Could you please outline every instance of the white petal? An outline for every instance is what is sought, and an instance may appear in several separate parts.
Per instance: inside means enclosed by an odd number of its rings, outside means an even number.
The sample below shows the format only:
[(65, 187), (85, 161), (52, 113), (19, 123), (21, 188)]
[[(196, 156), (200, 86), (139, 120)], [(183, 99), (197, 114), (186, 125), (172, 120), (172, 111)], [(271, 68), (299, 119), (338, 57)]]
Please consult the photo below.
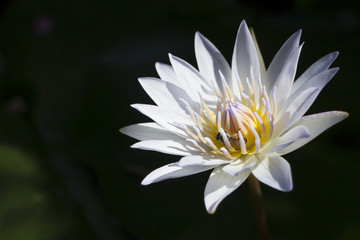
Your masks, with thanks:
[(283, 158), (279, 156), (273, 156), (271, 157), (267, 157), (261, 160), (261, 161), (258, 165), (252, 172), (257, 179), (265, 184), (269, 185), (269, 186), (282, 191), (291, 191), (293, 187), (291, 171), (290, 164)]
[(182, 138), (163, 128), (157, 124), (153, 122), (149, 122), (151, 123), (143, 123), (131, 125), (120, 129), (120, 132), (141, 141), (148, 140), (170, 140), (174, 139), (178, 140)]
[(191, 155), (192, 156), (187, 156), (180, 159), (179, 164), (179, 166), (183, 167), (188, 166), (216, 166), (229, 163), (229, 160), (219, 159), (210, 158), (209, 156)]
[[(287, 126), (290, 126), (302, 117), (307, 111), (315, 100), (318, 95), (327, 82), (335, 75), (339, 68), (334, 68), (325, 71), (315, 76), (311, 79), (305, 84), (308, 87), (304, 88), (299, 88), (290, 98), (286, 100), (285, 109), (291, 113), (289, 122)], [(308, 91), (308, 89), (310, 93), (315, 87), (316, 91), (309, 95), (305, 97), (300, 105), (296, 106), (295, 102), (299, 100), (299, 96)]]
[(221, 89), (221, 78), (219, 74), (219, 70), (224, 76), (224, 78), (228, 80), (231, 79), (231, 70), (229, 65), (223, 56), (217, 48), (206, 38), (198, 32), (197, 32), (195, 36), (195, 50), (196, 58), (200, 73), (207, 79), (212, 82), (216, 86)]
[(192, 146), (190, 146), (188, 141), (182, 140), (147, 140), (145, 141), (141, 141), (134, 144), (130, 147), (145, 150), (157, 151), (163, 153), (174, 155), (187, 156), (198, 152), (199, 151)]
[(230, 175), (234, 177), (238, 176), (241, 172), (252, 167), (256, 164), (257, 160), (255, 156), (253, 156), (251, 157), (245, 161), (243, 160), (238, 160), (226, 165), (222, 168), (223, 171)]
[(157, 72), (161, 79), (165, 81), (173, 84), (178, 86), (182, 86), (181, 85), (178, 80), (173, 68), (170, 65), (162, 63), (157, 62), (155, 65)]
[(302, 117), (293, 127), (300, 126), (304, 126), (310, 131), (311, 135), (309, 138), (303, 139), (297, 141), (285, 148), (277, 152), (278, 154), (283, 155), (291, 152), (301, 147), (316, 137), (324, 131), (347, 117), (349, 113), (338, 111), (330, 111), (332, 112), (327, 112), (310, 115)]
[(307, 128), (304, 126), (300, 125), (293, 128), (286, 132), (281, 136), (280, 136), (276, 142), (276, 145), (270, 150), (266, 152), (269, 153), (275, 152), (286, 147), (299, 140), (308, 138), (312, 135), (311, 134)]
[(191, 175), (208, 170), (214, 168), (213, 166), (201, 166), (181, 167), (177, 164), (179, 163), (173, 163), (166, 165), (157, 169), (153, 171), (144, 178), (141, 184), (143, 185), (147, 185), (164, 180), (168, 179), (177, 178), (185, 176)]
[(230, 85), (231, 88), (235, 90), (238, 89), (236, 81), (237, 77), (236, 78), (237, 73), (245, 86), (247, 76), (249, 79), (251, 76), (251, 66), (253, 70), (256, 77), (260, 70), (260, 65), (258, 53), (252, 37), (245, 21), (242, 21), (237, 34), (234, 51), (232, 59), (232, 82)]
[(307, 83), (309, 79), (311, 79), (318, 74), (326, 70), (327, 70), (337, 57), (338, 56), (338, 52), (333, 52), (323, 57), (310, 66), (299, 78), (295, 81), (291, 91), (292, 93), (296, 91), (301, 87), (304, 89), (303, 85)]
[(193, 107), (196, 106), (188, 96), (184, 90), (171, 83), (170, 83), (153, 78), (138, 78), (141, 85), (147, 93), (159, 107), (160, 107), (181, 113), (186, 114), (186, 108), (184, 102), (179, 99), (183, 99)]
[(234, 177), (222, 171), (222, 167), (216, 167), (211, 174), (205, 189), (204, 198), (206, 208), (209, 213), (214, 213), (217, 207), (223, 199), (231, 193), (236, 189), (244, 182), (251, 172), (249, 168), (241, 172), (238, 176)]
[[(266, 69), (264, 61), (258, 44), (256, 38), (255, 34), (253, 30), (254, 29), (250, 29), (251, 34), (257, 51), (259, 59), (259, 63), (260, 71), (261, 76), (266, 76)], [(270, 89), (272, 88), (267, 88)]]
[[(284, 109), (293, 102), (296, 97), (300, 94), (306, 90), (310, 88), (316, 87), (317, 89), (316, 93), (310, 98), (307, 99), (307, 103), (302, 110), (298, 112), (299, 117), (303, 116), (308, 109), (314, 101), (318, 95), (324, 87), (332, 78), (336, 73), (338, 70), (338, 68), (333, 68), (324, 71), (318, 74), (313, 76), (302, 83), (300, 87), (299, 85), (296, 90), (292, 90), (292, 91), (285, 104), (284, 105)], [(294, 119), (292, 123), (297, 120), (299, 119)]]
[(284, 64), (274, 84), (276, 88), (275, 93), (275, 98), (277, 102), (278, 107), (281, 109), (282, 105), (289, 94), (291, 90), (294, 81), (297, 68), (297, 66), (300, 54), (302, 47), (302, 45), (301, 45), (295, 49), (291, 54), (291, 55)]
[(296, 48), (298, 48), (301, 34), (301, 30), (299, 30), (290, 37), (283, 45), (277, 53), (271, 62), (267, 71), (266, 77), (264, 82), (268, 90), (271, 90), (273, 87), (284, 67), (290, 60), (292, 55)]
[(161, 126), (178, 135), (180, 135), (186, 137), (187, 135), (184, 130), (184, 129), (179, 126), (180, 125), (193, 125), (193, 123), (189, 116), (188, 118), (182, 114), (177, 113), (172, 111), (168, 109), (161, 108), (157, 106), (145, 104), (132, 104), (131, 106), (139, 111), (143, 114), (149, 117)]
[(313, 87), (307, 89), (298, 95), (290, 104), (286, 109), (284, 113), (279, 113), (279, 116), (275, 117), (278, 119), (275, 122), (274, 126), (274, 130), (273, 137), (278, 136), (288, 129), (292, 124), (294, 120), (302, 116), (303, 115), (299, 116), (301, 113), (304, 114), (303, 110), (308, 108), (309, 99), (313, 99), (313, 95), (315, 95), (317, 91), (317, 88)]
[(182, 88), (184, 89), (191, 99), (192, 99), (196, 102), (199, 102), (199, 95), (206, 100), (210, 100), (212, 96), (213, 98), (216, 95), (209, 95), (210, 88), (211, 84), (205, 80), (195, 68), (185, 61), (179, 58), (169, 54), (169, 57), (177, 77), (180, 83)]

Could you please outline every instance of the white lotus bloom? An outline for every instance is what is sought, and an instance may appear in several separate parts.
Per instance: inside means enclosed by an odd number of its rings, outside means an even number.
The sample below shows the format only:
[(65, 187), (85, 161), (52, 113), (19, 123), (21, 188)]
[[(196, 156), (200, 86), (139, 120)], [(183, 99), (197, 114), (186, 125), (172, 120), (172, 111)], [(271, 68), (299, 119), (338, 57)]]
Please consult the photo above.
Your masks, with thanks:
[(155, 170), (145, 177), (141, 184), (146, 185), (166, 179), (181, 177), (213, 169), (205, 189), (204, 197), (206, 209), (210, 213), (214, 213), (220, 202), (243, 183), (251, 173), (261, 182), (281, 191), (290, 191), (293, 187), (291, 170), (288, 162), (281, 156), (297, 149), (313, 139), (325, 130), (348, 116), (347, 112), (333, 111), (303, 116), (323, 88), (339, 69), (329, 67), (337, 56), (337, 52), (328, 54), (313, 64), (295, 81), (294, 80), (302, 44), (299, 45), (301, 31), (294, 33), (284, 44), (273, 59), (269, 67), (266, 70), (256, 42), (250, 32), (244, 20), (238, 30), (231, 67), (215, 46), (197, 31), (195, 38), (195, 52), (199, 71), (177, 56), (169, 55), (171, 66), (156, 62), (156, 68), (160, 78), (139, 78), (140, 84), (157, 105), (135, 104), (131, 106), (150, 118), (155, 122), (136, 124), (122, 128), (121, 132), (141, 141), (131, 147), (182, 156), (178, 162), (168, 164)]

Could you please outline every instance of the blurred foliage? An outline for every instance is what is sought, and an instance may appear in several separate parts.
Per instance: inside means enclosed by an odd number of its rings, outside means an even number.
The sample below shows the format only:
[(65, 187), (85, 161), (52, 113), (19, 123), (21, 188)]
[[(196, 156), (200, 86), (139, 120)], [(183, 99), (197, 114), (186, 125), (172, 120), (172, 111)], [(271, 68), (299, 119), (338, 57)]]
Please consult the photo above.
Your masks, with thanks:
[(81, 1), (9, 0), (0, 2), (0, 228), (0, 239), (14, 240), (71, 239), (256, 239), (255, 230), (246, 183), (225, 200), (215, 215), (207, 215), (203, 202), (203, 191), (209, 173), (164, 182), (145, 187), (140, 186), (141, 179), (152, 170), (169, 162), (176, 161), (179, 157), (130, 149), (130, 145), (135, 141), (118, 133), (118, 128), (131, 124), (150, 120), (128, 107), (132, 102), (151, 103), (135, 78), (143, 76), (156, 76), (154, 65), (155, 61), (168, 62), (166, 53), (170, 52), (194, 64), (193, 39), (195, 31), (201, 31), (230, 59), (237, 29), (242, 19), (246, 19), (249, 25), (254, 27), (259, 44), (267, 64), (289, 35), (302, 27), (305, 44), (298, 69), (299, 74), (317, 59), (332, 51), (338, 50), (341, 54), (334, 64), (342, 69), (323, 91), (310, 111), (346, 110), (351, 114), (348, 119), (324, 133), (310, 144), (286, 157), (292, 165), (295, 188), (292, 193), (283, 193), (263, 186), (271, 239), (360, 239), (360, 191), (357, 185), (360, 181), (359, 141), (360, 99), (358, 92), (360, 85), (357, 74), (360, 36), (359, 2), (355, 1), (294, 0), (258, 1), (217, 0), (149, 1)]

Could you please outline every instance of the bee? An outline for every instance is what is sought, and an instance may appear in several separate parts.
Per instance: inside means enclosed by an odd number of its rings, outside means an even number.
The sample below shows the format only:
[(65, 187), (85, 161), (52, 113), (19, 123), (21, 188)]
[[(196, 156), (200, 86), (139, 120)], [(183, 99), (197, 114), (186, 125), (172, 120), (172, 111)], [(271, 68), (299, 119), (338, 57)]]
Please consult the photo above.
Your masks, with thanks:
[[(221, 132), (218, 132), (215, 137), (216, 140), (221, 142), (224, 143), (224, 140), (222, 135)], [(226, 130), (225, 133), (227, 133)]]
[[(226, 131), (225, 132), (226, 136), (231, 145), (235, 147), (239, 147), (240, 145), (239, 137), (238, 134), (236, 134), (232, 136), (228, 135)], [(223, 137), (221, 133), (222, 132), (218, 132), (215, 137), (216, 140), (221, 142), (221, 143), (225, 144), (224, 141)], [(245, 143), (247, 142), (247, 139), (245, 138), (243, 138)]]

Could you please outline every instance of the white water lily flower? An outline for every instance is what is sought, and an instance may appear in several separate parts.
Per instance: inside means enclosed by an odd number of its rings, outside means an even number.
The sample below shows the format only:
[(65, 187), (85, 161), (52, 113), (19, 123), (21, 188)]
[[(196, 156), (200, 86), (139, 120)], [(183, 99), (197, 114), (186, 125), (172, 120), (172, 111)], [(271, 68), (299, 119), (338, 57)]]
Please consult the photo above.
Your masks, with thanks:
[(337, 56), (337, 52), (326, 55), (311, 66), (294, 82), (295, 74), (302, 45), (299, 45), (301, 30), (295, 33), (284, 43), (266, 70), (256, 42), (249, 30), (244, 20), (238, 30), (231, 67), (215, 46), (197, 31), (195, 38), (195, 52), (199, 71), (177, 56), (169, 55), (171, 65), (156, 63), (156, 68), (160, 78), (139, 78), (140, 84), (157, 105), (135, 104), (131, 106), (151, 118), (154, 122), (136, 124), (121, 129), (121, 132), (141, 141), (131, 147), (182, 156), (178, 162), (168, 164), (155, 170), (145, 177), (141, 184), (146, 185), (166, 179), (181, 177), (213, 169), (205, 189), (204, 198), (207, 211), (213, 214), (221, 201), (238, 187), (252, 174), (260, 181), (276, 189), (289, 192), (293, 187), (290, 165), (282, 156), (302, 146), (313, 139), (325, 130), (348, 116), (347, 112), (333, 111), (303, 116), (323, 88), (339, 69), (329, 67)]

